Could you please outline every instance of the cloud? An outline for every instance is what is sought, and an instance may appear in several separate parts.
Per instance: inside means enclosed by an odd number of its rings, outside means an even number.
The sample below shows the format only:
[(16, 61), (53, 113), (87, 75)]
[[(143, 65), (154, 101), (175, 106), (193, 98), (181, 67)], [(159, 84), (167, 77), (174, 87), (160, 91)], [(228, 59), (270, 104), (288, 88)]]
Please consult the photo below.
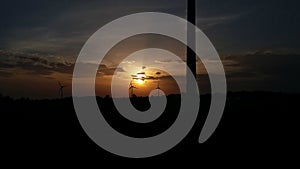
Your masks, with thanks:
[[(230, 55), (222, 58), (222, 62), (225, 70), (228, 90), (238, 91), (243, 90), (261, 90), (272, 91), (295, 92), (300, 92), (300, 81), (298, 77), (300, 73), (299, 64), (300, 66), (300, 54), (294, 54), (274, 52), (275, 51), (257, 51), (245, 52), (244, 54), (234, 55)], [(198, 64), (196, 69), (204, 69), (204, 71), (198, 71), (197, 80), (199, 84), (209, 84), (209, 79), (206, 71), (203, 64)], [(214, 60), (207, 60), (207, 62), (214, 62)]]
[[(67, 56), (76, 56), (84, 43), (94, 32), (105, 24), (119, 17), (137, 12), (154, 11), (170, 13), (185, 18), (186, 16), (186, 1), (178, 0), (171, 1), (167, 0), (155, 0), (151, 1), (141, 0), (111, 1), (107, 0), (97, 1), (74, 1), (70, 2), (66, 1), (61, 2), (49, 1), (35, 1), (29, 0), (25, 2), (7, 1), (1, 5), (1, 9), (2, 15), (0, 15), (3, 26), (0, 27), (0, 47), (10, 49), (33, 49), (41, 51), (46, 51), (57, 54)], [(203, 0), (197, 2), (197, 11), (198, 25), (208, 36), (219, 51), (226, 53), (238, 52), (258, 48), (264, 46), (270, 46), (274, 49), (279, 48), (286, 48), (300, 51), (297, 45), (299, 34), (299, 13), (297, 7), (300, 5), (298, 1), (283, 2), (279, 0), (268, 1), (260, 0), (248, 1), (250, 0), (240, 1), (236, 0), (220, 1)]]
[(229, 85), (230, 89), (253, 90), (263, 90), (286, 91), (294, 92), (296, 91), (300, 92), (300, 81), (298, 77), (300, 73), (299, 65), (300, 65), (300, 54), (292, 54), (278, 53), (270, 51), (258, 51), (254, 52), (249, 52), (243, 55), (228, 56), (225, 60), (238, 63), (234, 65), (225, 66), (227, 80)]
[(16, 69), (21, 70), (28, 73), (39, 75), (49, 75), (55, 72), (62, 73), (72, 73), (73, 71), (73, 63), (66, 61), (63, 56), (58, 56), (40, 53), (36, 52), (37, 53), (26, 53), (18, 51), (4, 50), (0, 50), (0, 64), (1, 68), (6, 68), (7, 70), (5, 71), (16, 71)]
[(160, 64), (164, 64), (177, 63), (181, 63), (184, 61), (182, 60), (175, 60), (168, 59), (164, 60), (156, 60), (153, 62)]
[(219, 26), (221, 24), (233, 22), (233, 21), (242, 17), (242, 14), (236, 14), (232, 15), (223, 16), (225, 15), (216, 16), (204, 17), (199, 17), (197, 20), (197, 24), (202, 30), (206, 30), (216, 26)]
[(121, 63), (126, 64), (134, 64), (135, 62), (136, 61), (131, 61), (128, 60), (124, 61)]
[[(84, 43), (95, 31), (107, 23), (113, 20), (126, 15), (134, 13), (150, 11), (158, 11), (183, 16), (185, 15), (184, 1), (179, 0), (175, 0), (171, 3), (169, 0), (139, 1), (134, 0), (120, 1), (113, 1), (107, 0), (86, 2), (86, 1), (59, 2), (45, 1), (40, 2), (30, 0), (25, 3), (21, 2), (6, 2), (2, 4), (0, 12), (4, 12), (0, 16), (2, 23), (0, 30), (0, 34), (1, 38), (0, 43), (0, 48), (15, 49), (34, 49), (42, 51), (54, 52), (60, 54), (73, 56), (77, 54)], [(10, 13), (13, 9), (14, 13)]]
[(114, 75), (114, 72), (125, 72), (125, 70), (123, 68), (119, 67), (115, 68), (117, 67), (108, 67), (104, 64), (100, 64), (98, 71), (98, 74), (103, 75), (111, 76)]
[(249, 72), (256, 72), (257, 74), (264, 75), (278, 76), (283, 75), (300, 73), (300, 70), (298, 69), (298, 65), (300, 65), (300, 55), (298, 54), (286, 54), (274, 53), (270, 51), (255, 51), (257, 52), (248, 53), (243, 55), (239, 55), (231, 56), (226, 57), (226, 60), (230, 60), (235, 62), (238, 63), (235, 67), (237, 68), (241, 68), (241, 70)]
[[(52, 55), (35, 52), (25, 53), (25, 52), (6, 50), (0, 50), (0, 77), (8, 77), (13, 76), (16, 72), (24, 74), (35, 75), (40, 75), (49, 78), (49, 75), (56, 73), (60, 73), (72, 75), (74, 67), (75, 62), (68, 61), (62, 56)], [(82, 77), (91, 76), (87, 74), (88, 70), (94, 69), (98, 69), (98, 75), (105, 75), (109, 76), (113, 75), (115, 71), (118, 72), (126, 72), (122, 67), (118, 67), (108, 66), (104, 64), (99, 65), (91, 63), (77, 63), (77, 66), (82, 70), (79, 76)]]
[(9, 77), (14, 76), (12, 75), (14, 74), (9, 71), (2, 69), (0, 69), (0, 77)]

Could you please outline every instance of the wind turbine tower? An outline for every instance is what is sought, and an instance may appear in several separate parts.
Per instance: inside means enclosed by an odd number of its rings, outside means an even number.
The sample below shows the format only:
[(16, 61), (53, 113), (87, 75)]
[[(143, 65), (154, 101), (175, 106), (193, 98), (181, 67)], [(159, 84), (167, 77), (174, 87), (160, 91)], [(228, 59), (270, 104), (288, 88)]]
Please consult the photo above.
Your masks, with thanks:
[(134, 95), (134, 88), (137, 88), (134, 86), (133, 85), (131, 80), (129, 87), (130, 92), (130, 96), (133, 97)]
[(63, 98), (64, 97), (63, 92), (64, 87), (67, 87), (62, 84), (63, 83), (58, 82), (59, 88), (59, 92), (60, 98)]

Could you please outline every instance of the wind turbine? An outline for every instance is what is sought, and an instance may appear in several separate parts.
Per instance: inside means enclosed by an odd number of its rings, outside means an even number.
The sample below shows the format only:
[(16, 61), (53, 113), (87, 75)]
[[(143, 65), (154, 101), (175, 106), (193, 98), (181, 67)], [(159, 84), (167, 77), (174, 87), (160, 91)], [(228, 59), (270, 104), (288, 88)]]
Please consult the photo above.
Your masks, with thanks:
[(158, 78), (157, 89), (156, 87), (158, 95), (159, 97), (159, 92), (160, 88), (159, 84), (159, 80)]
[(63, 95), (63, 88), (65, 87), (67, 86), (65, 86), (61, 83), (58, 81), (59, 89), (59, 94), (61, 98), (65, 97)]
[(133, 97), (134, 93), (133, 92), (134, 88), (138, 89), (134, 86), (133, 85), (131, 80), (129, 87), (130, 92), (130, 96)]
[(159, 97), (159, 92), (160, 88), (159, 83), (159, 76), (161, 73), (160, 72), (156, 72), (157, 77), (158, 75), (157, 80), (157, 87), (156, 87), (158, 95)]

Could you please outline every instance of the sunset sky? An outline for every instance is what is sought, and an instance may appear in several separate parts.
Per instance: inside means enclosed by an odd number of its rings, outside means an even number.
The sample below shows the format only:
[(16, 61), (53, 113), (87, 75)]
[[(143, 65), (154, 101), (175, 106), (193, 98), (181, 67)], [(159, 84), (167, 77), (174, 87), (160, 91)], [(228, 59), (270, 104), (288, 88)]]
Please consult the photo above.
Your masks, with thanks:
[[(1, 1), (0, 10), (1, 16), (0, 37), (0, 94), (17, 98), (21, 97), (38, 98), (54, 98), (59, 97), (59, 91), (58, 80), (65, 85), (65, 96), (71, 96), (72, 74), (75, 61), (83, 45), (92, 34), (107, 23), (122, 16), (138, 12), (163, 12), (186, 18), (186, 0), (107, 0), (96, 1), (66, 0), (58, 1), (36, 0), (26, 1)], [(226, 72), (228, 91), (255, 90), (278, 91), (287, 92), (300, 92), (299, 68), (300, 62), (300, 50), (299, 46), (300, 28), (300, 15), (298, 11), (300, 3), (296, 0), (251, 0), (197, 0), (197, 25), (210, 39), (221, 57)], [(167, 68), (175, 72), (176, 77), (184, 77), (185, 64), (179, 61), (186, 59), (186, 47), (174, 39), (160, 35), (146, 34), (131, 37), (122, 41), (109, 51), (98, 68), (96, 84), (96, 93), (100, 96), (110, 95), (110, 82), (112, 78), (116, 78), (117, 84), (128, 87), (131, 76), (143, 71), (148, 78), (143, 81), (134, 80), (135, 92), (138, 96), (146, 95), (157, 86), (156, 72), (162, 72), (159, 76), (161, 89), (167, 94), (179, 92), (176, 84), (169, 74), (157, 68)], [(207, 74), (201, 62), (197, 60), (197, 76), (200, 92), (209, 92), (209, 86)], [(180, 59), (175, 59), (166, 53), (146, 50), (135, 52), (147, 48), (157, 48), (166, 49), (177, 55)], [(107, 34), (108, 38), (113, 35)]]

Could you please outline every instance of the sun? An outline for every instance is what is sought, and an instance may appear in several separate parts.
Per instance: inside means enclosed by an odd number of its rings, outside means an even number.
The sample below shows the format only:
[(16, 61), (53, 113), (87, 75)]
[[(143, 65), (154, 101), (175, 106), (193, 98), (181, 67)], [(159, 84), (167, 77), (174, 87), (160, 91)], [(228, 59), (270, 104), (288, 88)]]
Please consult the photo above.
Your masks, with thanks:
[(142, 85), (140, 84), (144, 84), (144, 80), (140, 79), (138, 79), (137, 78), (136, 83)]

